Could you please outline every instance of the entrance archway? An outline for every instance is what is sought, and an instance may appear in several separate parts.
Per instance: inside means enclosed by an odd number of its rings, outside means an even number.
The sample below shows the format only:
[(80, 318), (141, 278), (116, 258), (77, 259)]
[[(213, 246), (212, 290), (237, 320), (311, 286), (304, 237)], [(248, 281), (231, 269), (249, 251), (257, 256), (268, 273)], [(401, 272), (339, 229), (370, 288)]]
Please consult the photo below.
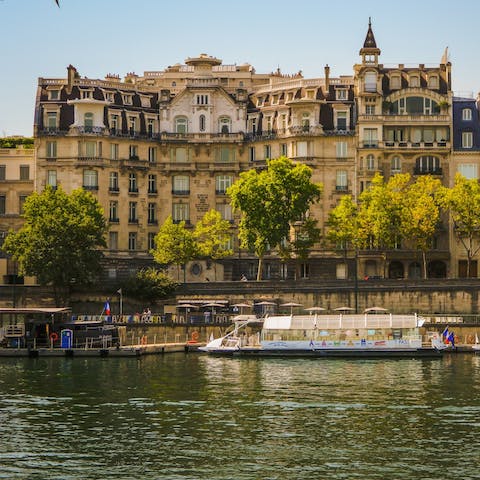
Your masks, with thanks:
[(393, 261), (389, 264), (388, 273), (388, 278), (393, 279), (397, 279), (404, 278), (404, 268), (403, 264), (399, 261)]

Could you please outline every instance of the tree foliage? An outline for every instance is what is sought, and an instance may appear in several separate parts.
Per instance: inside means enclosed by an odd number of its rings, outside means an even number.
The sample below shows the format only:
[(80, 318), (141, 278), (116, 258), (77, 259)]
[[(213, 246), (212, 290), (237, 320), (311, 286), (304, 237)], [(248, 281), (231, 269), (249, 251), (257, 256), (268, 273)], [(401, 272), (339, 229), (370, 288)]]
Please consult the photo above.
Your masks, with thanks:
[(233, 251), (225, 246), (230, 238), (230, 221), (222, 219), (221, 214), (215, 210), (209, 210), (195, 226), (194, 237), (197, 242), (198, 255), (215, 261), (232, 255)]
[(173, 280), (164, 272), (155, 268), (150, 267), (138, 271), (135, 275), (128, 279), (126, 283), (122, 286), (122, 290), (129, 296), (153, 304), (160, 300), (168, 297), (174, 292), (178, 285), (178, 283)]
[(156, 262), (163, 265), (170, 265), (185, 266), (188, 261), (192, 260), (198, 256), (198, 247), (192, 230), (186, 228), (185, 221), (174, 223), (170, 215), (160, 228), (155, 238), (155, 247), (151, 252)]
[(101, 206), (92, 194), (81, 189), (73, 191), (69, 196), (60, 188), (55, 190), (48, 186), (43, 192), (31, 194), (24, 203), (24, 225), (16, 232), (9, 232), (2, 248), (18, 262), (22, 274), (36, 276), (41, 285), (52, 284), (55, 288), (57, 294), (57, 303), (61, 298), (61, 291), (69, 288), (72, 284), (83, 285), (91, 283), (100, 269), (100, 261), (103, 255), (99, 247), (106, 247), (105, 238), (107, 227)]
[(228, 189), (227, 193), (231, 198), (232, 207), (242, 214), (239, 226), (239, 237), (242, 247), (254, 252), (259, 260), (257, 279), (261, 279), (262, 271), (262, 260), (268, 248), (274, 249), (279, 246), (284, 239), (289, 237), (290, 229), (293, 223), (303, 219), (311, 204), (320, 198), (322, 187), (311, 182), (312, 170), (304, 164), (294, 164), (289, 158), (281, 157), (277, 159), (267, 160), (267, 168), (259, 172), (253, 169), (240, 174), (240, 178)]
[(472, 259), (477, 255), (480, 249), (480, 185), (477, 179), (467, 179), (460, 174), (456, 174), (455, 182), (452, 188), (441, 187), (438, 195), (442, 206), (449, 211), (453, 223), (454, 233), (457, 239), (463, 246), (467, 255), (467, 277), (470, 276), (471, 264)]

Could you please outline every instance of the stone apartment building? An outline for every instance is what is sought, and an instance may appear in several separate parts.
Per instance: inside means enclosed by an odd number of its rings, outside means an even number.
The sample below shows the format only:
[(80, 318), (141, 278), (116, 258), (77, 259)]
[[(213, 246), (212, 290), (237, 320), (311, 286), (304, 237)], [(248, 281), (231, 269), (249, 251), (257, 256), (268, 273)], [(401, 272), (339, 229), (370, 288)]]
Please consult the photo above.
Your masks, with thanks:
[[(66, 79), (39, 78), (35, 112), (36, 189), (61, 185), (67, 192), (80, 187), (92, 191), (103, 207), (110, 226), (105, 261), (105, 281), (114, 282), (152, 261), (150, 250), (159, 227), (169, 215), (192, 226), (210, 209), (217, 209), (231, 224), (231, 242), (236, 254), (216, 266), (216, 279), (237, 280), (244, 274), (254, 279), (257, 262), (253, 255), (239, 248), (236, 230), (239, 217), (232, 212), (226, 192), (241, 172), (253, 168), (264, 168), (266, 159), (285, 155), (312, 168), (314, 181), (324, 185), (322, 199), (310, 212), (325, 233), (328, 214), (346, 192), (355, 196), (368, 186), (374, 174), (380, 171), (386, 178), (398, 172), (410, 172), (413, 176), (431, 174), (450, 184), (458, 165), (451, 160), (466, 154), (454, 152), (451, 77), (451, 67), (446, 52), (438, 65), (387, 66), (380, 63), (380, 53), (370, 24), (351, 76), (332, 77), (326, 64), (321, 78), (305, 79), (301, 73), (286, 75), (281, 72), (257, 73), (252, 65), (224, 65), (220, 59), (203, 54), (160, 71), (144, 72), (143, 76), (130, 73), (123, 78), (110, 74), (103, 79), (91, 79), (81, 76), (73, 66), (68, 66)], [(353, 277), (353, 252), (338, 252), (322, 242), (312, 250), (307, 262), (283, 262), (273, 254), (265, 259), (265, 278), (328, 279)], [(358, 252), (360, 276), (385, 276), (391, 278), (417, 278), (420, 274), (420, 261), (400, 245), (395, 250), (380, 254), (374, 251)], [(455, 245), (445, 227), (436, 238), (429, 256), (429, 275), (435, 277), (458, 275), (461, 252), (451, 253)], [(212, 264), (206, 261), (196, 261), (188, 265), (186, 275), (189, 281), (213, 280)], [(477, 157), (473, 148), (468, 154)]]

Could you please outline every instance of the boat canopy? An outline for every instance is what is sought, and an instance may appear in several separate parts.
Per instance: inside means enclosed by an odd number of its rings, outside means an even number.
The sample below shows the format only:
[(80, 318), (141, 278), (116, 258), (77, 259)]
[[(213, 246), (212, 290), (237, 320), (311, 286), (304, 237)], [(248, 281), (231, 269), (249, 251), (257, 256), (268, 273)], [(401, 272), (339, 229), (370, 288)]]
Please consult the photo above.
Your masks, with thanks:
[(367, 328), (372, 329), (395, 328), (415, 328), (423, 325), (425, 320), (415, 314), (406, 315), (386, 314), (342, 314), (338, 315), (301, 315), (271, 316), (265, 317), (263, 328), (265, 330), (308, 330), (323, 329), (327, 330), (346, 329), (361, 329)]

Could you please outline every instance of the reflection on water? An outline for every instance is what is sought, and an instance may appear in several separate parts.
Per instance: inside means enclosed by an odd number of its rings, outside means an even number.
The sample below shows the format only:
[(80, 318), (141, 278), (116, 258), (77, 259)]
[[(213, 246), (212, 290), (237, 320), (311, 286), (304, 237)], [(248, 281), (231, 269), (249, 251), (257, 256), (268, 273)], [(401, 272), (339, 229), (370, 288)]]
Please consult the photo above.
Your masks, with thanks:
[(0, 478), (5, 479), (187, 479), (288, 479), (313, 478), (344, 479), (405, 479), (478, 478), (477, 450), (480, 446), (480, 356), (457, 355), (438, 360), (325, 360), (313, 359), (244, 359), (216, 358), (199, 355), (172, 354), (140, 359), (2, 359), (0, 365), (0, 424), (2, 428), (0, 447)]

